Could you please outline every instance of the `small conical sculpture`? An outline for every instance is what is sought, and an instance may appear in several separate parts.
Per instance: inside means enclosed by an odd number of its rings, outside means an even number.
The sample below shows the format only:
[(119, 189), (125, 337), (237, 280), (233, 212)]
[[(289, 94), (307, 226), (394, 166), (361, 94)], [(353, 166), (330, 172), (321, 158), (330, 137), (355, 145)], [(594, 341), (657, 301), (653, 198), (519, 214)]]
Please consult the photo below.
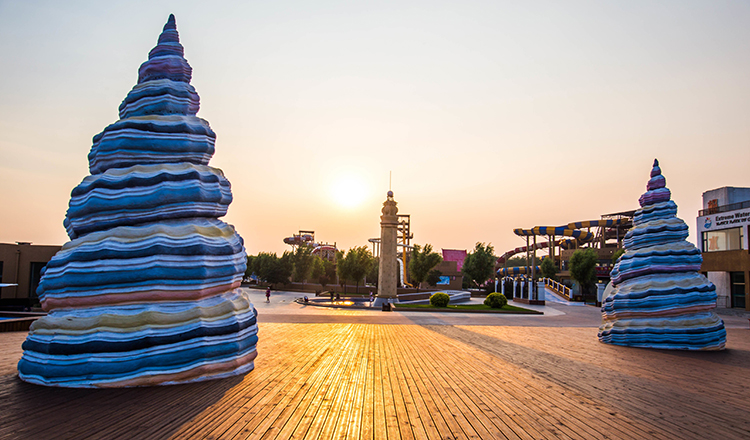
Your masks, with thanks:
[(171, 14), (156, 45), (140, 68), (138, 82), (120, 105), (119, 120), (94, 137), (89, 159), (90, 174), (72, 192), (64, 225), (70, 239), (46, 266), (38, 290), (40, 301), (48, 315), (32, 324), (18, 368), (21, 380), (42, 385), (68, 387), (129, 387), (192, 382), (242, 374), (253, 369), (256, 354), (257, 330), (255, 309), (239, 286), (247, 265), (243, 242), (233, 227), (217, 219), (226, 213), (232, 198), (230, 185), (220, 170), (207, 165), (214, 152), (215, 135), (207, 121), (196, 117), (200, 99), (190, 83), (192, 70), (183, 56), (174, 18)]
[(638, 199), (641, 207), (635, 214), (634, 226), (626, 235), (624, 241), (625, 252), (620, 258), (610, 274), (614, 288), (602, 305), (603, 320), (598, 336), (601, 342), (625, 346), (685, 350), (720, 350), (725, 348), (726, 334), (723, 321), (715, 314), (716, 298), (715, 287), (699, 272), (702, 260), (701, 252), (687, 240), (689, 227), (676, 216), (678, 206), (673, 202), (657, 160), (655, 160), (646, 192)]

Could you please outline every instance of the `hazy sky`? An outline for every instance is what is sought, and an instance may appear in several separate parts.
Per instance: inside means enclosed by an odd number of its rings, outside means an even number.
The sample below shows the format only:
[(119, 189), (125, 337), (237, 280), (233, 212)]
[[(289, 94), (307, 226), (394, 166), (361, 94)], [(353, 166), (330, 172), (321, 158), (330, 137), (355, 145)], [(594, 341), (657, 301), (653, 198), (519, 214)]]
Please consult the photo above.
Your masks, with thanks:
[(408, 1), (223, 2), (169, 1), (0, 1), (0, 242), (29, 241), (39, 244), (61, 244), (68, 240), (62, 225), (71, 190), (88, 174), (87, 157), (92, 137), (118, 118), (117, 107), (137, 80), (137, 69), (152, 48), (170, 12), (174, 13), (202, 106), (199, 113), (217, 132), (217, 149), (211, 165), (222, 169), (232, 184), (234, 201), (224, 220), (235, 225), (250, 252), (288, 250), (281, 240), (301, 229), (315, 230), (317, 238), (348, 249), (379, 235), (379, 217), (391, 170), (400, 213), (411, 214), (415, 242), (441, 248), (470, 248), (478, 241), (493, 243), (498, 255), (525, 242), (512, 233), (513, 227), (554, 226), (638, 207), (654, 157), (658, 157), (682, 219), (690, 226), (692, 242), (702, 192), (722, 186), (750, 186), (750, 1)]

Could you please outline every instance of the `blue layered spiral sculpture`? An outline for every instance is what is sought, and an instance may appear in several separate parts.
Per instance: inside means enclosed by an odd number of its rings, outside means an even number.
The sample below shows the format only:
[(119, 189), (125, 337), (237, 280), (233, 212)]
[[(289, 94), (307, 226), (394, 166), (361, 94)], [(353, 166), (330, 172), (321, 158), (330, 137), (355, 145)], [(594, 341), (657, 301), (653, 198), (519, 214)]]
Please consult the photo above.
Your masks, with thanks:
[(220, 170), (207, 165), (214, 152), (215, 136), (207, 121), (197, 117), (200, 98), (191, 84), (192, 69), (183, 55), (174, 16), (170, 15), (156, 46), (139, 69), (138, 81), (119, 107), (119, 119), (94, 137), (89, 159), (90, 174), (73, 190), (64, 224), (70, 239), (46, 266), (37, 291), (46, 316), (34, 322), (23, 345), (24, 353), (18, 365), (20, 379), (40, 385), (70, 387), (130, 387), (194, 382), (243, 374), (253, 369), (257, 338), (256, 310), (239, 286), (246, 267), (246, 255), (242, 240), (233, 227), (217, 219), (226, 213), (232, 198), (230, 184)]
[(611, 280), (614, 288), (602, 305), (603, 320), (598, 336), (601, 342), (626, 346), (682, 350), (723, 350), (726, 342), (726, 332), (723, 321), (715, 314), (716, 298), (715, 286), (700, 273), (702, 258), (700, 251), (688, 241), (688, 226), (676, 216), (677, 206), (672, 200), (657, 160), (655, 159), (646, 191), (639, 199), (641, 208), (635, 214), (633, 227), (626, 235), (623, 243), (625, 251), (611, 272)]

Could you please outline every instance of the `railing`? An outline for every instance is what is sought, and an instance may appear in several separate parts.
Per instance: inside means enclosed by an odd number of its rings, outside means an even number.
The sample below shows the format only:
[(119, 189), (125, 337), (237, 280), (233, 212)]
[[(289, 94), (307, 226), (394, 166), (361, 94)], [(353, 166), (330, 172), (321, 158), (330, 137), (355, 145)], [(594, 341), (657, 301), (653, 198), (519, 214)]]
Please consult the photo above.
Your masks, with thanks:
[(569, 301), (571, 300), (571, 295), (570, 297), (571, 289), (561, 283), (560, 283), (549, 278), (544, 278), (545, 287), (562, 296)]
[(750, 201), (741, 202), (732, 204), (715, 207), (700, 210), (698, 217), (702, 216), (731, 211), (746, 208), (750, 208)]
[(724, 308), (730, 308), (731, 306), (730, 297), (726, 296), (717, 296), (717, 307)]

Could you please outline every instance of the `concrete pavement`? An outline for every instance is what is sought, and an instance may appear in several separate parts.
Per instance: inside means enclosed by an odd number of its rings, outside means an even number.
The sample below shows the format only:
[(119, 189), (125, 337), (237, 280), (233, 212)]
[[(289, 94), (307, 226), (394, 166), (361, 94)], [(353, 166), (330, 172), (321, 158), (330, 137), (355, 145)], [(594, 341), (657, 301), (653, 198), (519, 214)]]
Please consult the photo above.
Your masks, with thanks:
[[(294, 302), (298, 298), (302, 298), (305, 294), (300, 292), (272, 291), (270, 303), (266, 303), (265, 290), (248, 288), (244, 288), (248, 293), (259, 314), (258, 322), (281, 323), (354, 323), (380, 324), (449, 325), (486, 325), (542, 327), (589, 327), (596, 331), (601, 323), (601, 313), (598, 307), (582, 305), (578, 303), (568, 304), (550, 301), (544, 306), (536, 306), (510, 302), (520, 307), (541, 311), (544, 315), (481, 314), (473, 313), (439, 313), (398, 311), (384, 312), (377, 308), (371, 310), (336, 308), (304, 305)], [(727, 328), (736, 328), (747, 329), (749, 325), (748, 318), (741, 314), (720, 314)], [(481, 303), (481, 299), (473, 298), (472, 302)]]

